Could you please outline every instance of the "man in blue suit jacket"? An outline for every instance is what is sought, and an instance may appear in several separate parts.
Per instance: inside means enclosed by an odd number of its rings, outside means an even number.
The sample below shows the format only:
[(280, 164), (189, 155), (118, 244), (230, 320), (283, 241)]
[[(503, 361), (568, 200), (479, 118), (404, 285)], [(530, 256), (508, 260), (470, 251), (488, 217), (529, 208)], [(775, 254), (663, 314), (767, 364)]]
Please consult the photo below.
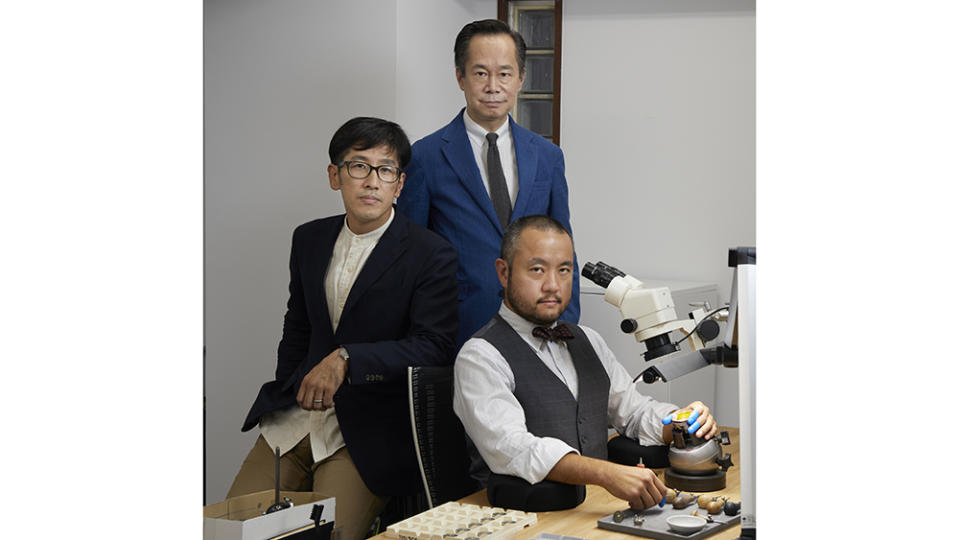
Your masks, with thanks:
[(457, 315), (456, 252), (442, 237), (411, 222), (391, 206), (404, 184), (402, 168), (410, 159), (410, 145), (401, 128), (393, 122), (372, 118), (354, 118), (339, 129), (331, 141), (328, 172), (331, 188), (341, 192), (347, 214), (312, 221), (295, 228), (290, 259), (290, 294), (280, 342), (274, 380), (264, 383), (243, 424), (243, 432), (259, 426), (261, 433), (229, 490), (228, 497), (274, 488), (274, 448), (280, 447), (281, 490), (316, 491), (336, 497), (336, 521), (346, 538), (362, 538), (390, 495), (406, 495), (422, 490), (410, 423), (406, 384), (407, 366), (449, 365), (453, 362)]
[[(406, 170), (407, 180), (396, 207), (414, 221), (438, 233), (453, 244), (459, 255), (459, 327), (457, 348), (491, 319), (500, 306), (502, 289), (493, 264), (498, 256), (504, 228), (511, 221), (527, 215), (548, 214), (571, 231), (563, 153), (559, 147), (516, 124), (509, 115), (524, 81), (526, 47), (522, 37), (500, 21), (486, 20), (467, 24), (457, 36), (454, 51), (457, 81), (465, 96), (467, 106), (449, 124), (414, 144), (412, 159)], [(578, 268), (574, 268), (573, 296), (561, 319), (576, 323), (579, 317), (579, 291)], [(508, 191), (508, 206), (497, 208), (494, 202), (497, 188)], [(506, 185), (496, 185), (499, 177)]]

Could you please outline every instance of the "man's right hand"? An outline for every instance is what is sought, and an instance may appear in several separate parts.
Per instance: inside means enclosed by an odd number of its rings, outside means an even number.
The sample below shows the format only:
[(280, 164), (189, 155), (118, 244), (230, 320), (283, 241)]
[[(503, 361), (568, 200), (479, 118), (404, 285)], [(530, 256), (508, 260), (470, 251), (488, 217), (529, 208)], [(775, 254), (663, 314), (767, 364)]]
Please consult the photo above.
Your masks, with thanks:
[(315, 410), (323, 411), (335, 406), (333, 399), (334, 395), (344, 380), (347, 369), (347, 362), (339, 353), (339, 348), (328, 355), (308, 372), (301, 383), (297, 396), (297, 402), (301, 408), (308, 411)]
[(613, 495), (628, 502), (631, 508), (639, 510), (649, 508), (660, 503), (665, 497), (667, 488), (653, 471), (639, 466), (626, 466), (599, 459), (582, 456), (574, 452), (570, 452), (562, 457), (545, 477), (550, 480), (572, 484), (589, 484), (600, 485)]
[(609, 466), (604, 473), (604, 481), (601, 485), (613, 495), (628, 502), (630, 507), (636, 510), (646, 509), (659, 504), (666, 495), (667, 488), (657, 476), (654, 471), (636, 466), (632, 467), (607, 462)]

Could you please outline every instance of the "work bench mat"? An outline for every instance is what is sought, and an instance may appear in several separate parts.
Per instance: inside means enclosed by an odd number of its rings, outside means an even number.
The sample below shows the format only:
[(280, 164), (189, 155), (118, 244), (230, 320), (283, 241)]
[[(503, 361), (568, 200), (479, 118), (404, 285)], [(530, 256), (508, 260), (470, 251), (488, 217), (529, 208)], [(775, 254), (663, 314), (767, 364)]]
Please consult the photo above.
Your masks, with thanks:
[(666, 521), (669, 517), (679, 515), (691, 515), (694, 510), (698, 511), (702, 516), (707, 514), (706, 509), (700, 509), (695, 503), (679, 511), (667, 505), (663, 508), (654, 507), (640, 512), (646, 520), (639, 526), (633, 525), (633, 517), (637, 512), (630, 509), (623, 510), (624, 519), (617, 524), (611, 515), (601, 518), (597, 523), (599, 528), (617, 531), (644, 537), (662, 540), (696, 540), (705, 538), (740, 523), (740, 515), (728, 516), (723, 513), (711, 516), (715, 523), (708, 523), (701, 531), (691, 534), (681, 534), (670, 529)]

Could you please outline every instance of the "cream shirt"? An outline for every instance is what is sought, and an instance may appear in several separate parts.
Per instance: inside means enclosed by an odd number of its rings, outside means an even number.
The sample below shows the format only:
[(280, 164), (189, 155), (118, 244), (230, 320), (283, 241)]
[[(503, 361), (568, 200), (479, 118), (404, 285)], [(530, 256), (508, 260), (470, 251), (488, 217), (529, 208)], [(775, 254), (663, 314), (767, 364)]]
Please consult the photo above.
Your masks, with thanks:
[[(484, 339), (472, 338), (464, 344), (454, 363), (454, 392), (453, 409), (462, 422), (465, 430), (492, 472), (520, 477), (531, 483), (541, 482), (564, 455), (578, 451), (559, 439), (548, 437), (536, 437), (527, 430), (523, 408), (513, 394), (515, 382), (510, 366), (496, 348)], [(639, 393), (627, 371), (617, 360), (601, 336), (589, 327), (581, 327), (609, 376), (610, 382), (607, 416), (609, 425), (622, 434), (648, 445), (663, 445), (661, 419), (678, 409), (674, 404), (659, 402)], [(510, 324), (550, 370), (569, 387), (573, 396), (577, 396), (578, 380), (572, 359), (565, 343), (552, 342), (532, 335), (534, 325), (501, 304), (499, 315)]]
[[(322, 461), (346, 445), (333, 407), (324, 411), (307, 411), (295, 405), (285, 410), (272, 412), (262, 417), (260, 423), (261, 433), (272, 448), (279, 446), (282, 456), (297, 444), (309, 434), (314, 462)], [(351, 231), (345, 221), (334, 245), (333, 252), (324, 283), (330, 318), (334, 332), (337, 328), (345, 302), (356, 279), (379, 240), (393, 221), (394, 214), (392, 208), (390, 216), (384, 225), (370, 232), (358, 235)]]
[[(497, 146), (511, 203), (511, 207), (515, 207), (515, 203), (518, 191), (518, 168), (508, 118), (495, 132), (498, 136)], [(467, 133), (482, 180), (488, 194), (490, 193), (489, 178), (487, 164), (488, 141), (486, 140), (487, 130), (471, 119), (464, 109), (463, 118)]]

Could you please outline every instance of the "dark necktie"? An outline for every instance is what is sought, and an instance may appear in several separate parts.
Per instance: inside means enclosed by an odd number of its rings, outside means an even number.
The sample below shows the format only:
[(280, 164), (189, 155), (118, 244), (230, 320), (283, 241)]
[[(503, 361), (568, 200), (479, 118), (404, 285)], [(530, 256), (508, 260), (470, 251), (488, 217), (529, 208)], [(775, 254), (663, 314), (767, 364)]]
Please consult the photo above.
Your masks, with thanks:
[(505, 229), (509, 222), (511, 214), (511, 204), (497, 144), (498, 135), (495, 133), (489, 133), (485, 136), (488, 142), (487, 163), (487, 169), (490, 191), (490, 196), (495, 211), (503, 229)]
[(534, 327), (532, 334), (535, 337), (552, 341), (568, 340), (575, 338), (569, 327), (562, 323), (558, 323), (554, 328), (548, 328), (540, 326)]

